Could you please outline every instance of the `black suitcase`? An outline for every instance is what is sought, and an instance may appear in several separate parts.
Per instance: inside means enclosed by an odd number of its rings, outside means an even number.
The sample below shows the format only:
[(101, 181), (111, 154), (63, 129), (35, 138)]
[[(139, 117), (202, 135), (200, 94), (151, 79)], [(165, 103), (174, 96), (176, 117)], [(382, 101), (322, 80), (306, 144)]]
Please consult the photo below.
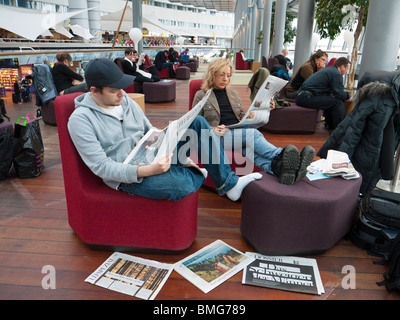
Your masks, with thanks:
[(14, 92), (12, 95), (12, 100), (14, 104), (17, 104), (22, 101), (20, 99)]
[(400, 229), (400, 194), (383, 190), (376, 189), (367, 195), (362, 199), (361, 208), (363, 214), (369, 219), (380, 225), (396, 229)]
[(396, 237), (400, 230), (400, 194), (393, 193), (383, 190), (374, 190), (362, 198), (358, 213), (349, 235), (350, 239), (355, 245), (368, 251), (372, 254), (383, 256), (387, 255)]

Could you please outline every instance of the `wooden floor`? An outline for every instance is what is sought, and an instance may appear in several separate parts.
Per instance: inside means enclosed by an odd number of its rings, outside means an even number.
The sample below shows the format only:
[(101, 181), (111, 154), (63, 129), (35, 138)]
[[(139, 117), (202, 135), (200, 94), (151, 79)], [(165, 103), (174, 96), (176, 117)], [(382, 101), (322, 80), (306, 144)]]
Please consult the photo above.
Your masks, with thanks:
[[(68, 224), (57, 128), (45, 124), (41, 121), (42, 134), (45, 147), (45, 167), (40, 176), (32, 179), (18, 179), (14, 174), (9, 178), (0, 182), (0, 299), (53, 299), (74, 300), (78, 299), (105, 300), (135, 300), (133, 298), (83, 282), (113, 252), (93, 251), (84, 245)], [(325, 291), (321, 296), (303, 294), (243, 285), (241, 283), (242, 271), (206, 295), (177, 273), (173, 272), (156, 298), (158, 300), (213, 300), (218, 299), (241, 300), (297, 300), (326, 299), (337, 300), (348, 299), (373, 300), (400, 299), (400, 294), (388, 294), (385, 289), (376, 285), (376, 281), (381, 281), (385, 267), (371, 263), (376, 259), (370, 256), (363, 250), (356, 247), (349, 241), (343, 239), (328, 251), (316, 257)], [(241, 202), (233, 202), (210, 191), (202, 188), (200, 192), (198, 214), (198, 232), (195, 241), (188, 251), (178, 255), (131, 254), (167, 263), (175, 263), (219, 238), (242, 252), (255, 250), (245, 241), (240, 232)], [(163, 127), (184, 113), (188, 107), (188, 81), (177, 80), (177, 101), (161, 104), (146, 104), (146, 114), (155, 126)], [(300, 148), (308, 144), (312, 145), (318, 150), (328, 136), (320, 122), (317, 132), (312, 135), (287, 135), (265, 134), (268, 140), (277, 146), (283, 147), (290, 143)], [(6, 99), (6, 108), (13, 121), (29, 112), (35, 113), (36, 109), (33, 103), (12, 104), (10, 92)], [(56, 290), (46, 290), (42, 289), (42, 268), (49, 265), (56, 269)], [(345, 265), (352, 265), (356, 271), (356, 289), (343, 289), (342, 281), (346, 274), (341, 271)], [(247, 107), (251, 104), (244, 85), (234, 84), (234, 88), (240, 92), (243, 104)], [(251, 76), (249, 71), (241, 71), (238, 77)], [(192, 79), (200, 75), (192, 73)]]

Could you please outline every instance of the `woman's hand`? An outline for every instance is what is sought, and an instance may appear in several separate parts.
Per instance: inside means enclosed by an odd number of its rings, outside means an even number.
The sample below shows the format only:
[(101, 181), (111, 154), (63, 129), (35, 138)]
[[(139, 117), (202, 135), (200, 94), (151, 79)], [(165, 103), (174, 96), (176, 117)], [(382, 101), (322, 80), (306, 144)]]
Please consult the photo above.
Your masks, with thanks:
[(271, 111), (275, 109), (275, 100), (271, 98), (270, 105), (270, 109)]
[(226, 125), (220, 125), (216, 127), (213, 130), (215, 135), (220, 136), (222, 136), (230, 129), (224, 126)]
[(139, 178), (161, 174), (166, 172), (170, 169), (172, 156), (173, 155), (172, 153), (168, 155), (160, 158), (156, 158), (151, 164), (143, 166), (139, 166), (137, 169), (137, 177)]

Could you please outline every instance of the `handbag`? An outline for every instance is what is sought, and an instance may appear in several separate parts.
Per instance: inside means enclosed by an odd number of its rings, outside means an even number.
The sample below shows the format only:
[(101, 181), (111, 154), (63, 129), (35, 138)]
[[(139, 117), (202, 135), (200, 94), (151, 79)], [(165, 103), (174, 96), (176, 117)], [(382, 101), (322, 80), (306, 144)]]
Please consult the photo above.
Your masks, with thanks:
[[(38, 119), (31, 113), (29, 113), (24, 117), (20, 117), (15, 124), (14, 135), (19, 140), (19, 147), (14, 158), (14, 166), (16, 174), (19, 178), (29, 178), (36, 177), (40, 175), (44, 160), (44, 148)], [(34, 120), (30, 120), (29, 116), (33, 116)], [(19, 123), (24, 119), (23, 124)]]

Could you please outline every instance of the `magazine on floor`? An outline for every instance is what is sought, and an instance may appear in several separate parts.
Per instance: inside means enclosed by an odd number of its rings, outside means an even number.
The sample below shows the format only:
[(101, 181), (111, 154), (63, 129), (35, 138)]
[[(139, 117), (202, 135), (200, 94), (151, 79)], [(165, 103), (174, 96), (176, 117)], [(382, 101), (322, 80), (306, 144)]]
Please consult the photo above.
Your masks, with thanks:
[(162, 263), (116, 252), (109, 257), (99, 268), (88, 277), (85, 281), (98, 286), (121, 293), (147, 300), (154, 300), (171, 273), (174, 265)]
[(257, 94), (248, 110), (245, 115), (239, 123), (227, 126), (229, 128), (242, 128), (244, 127), (257, 128), (267, 123), (268, 123), (271, 109), (270, 106), (271, 99), (273, 99), (275, 95), (279, 93), (284, 86), (289, 82), (283, 79), (270, 75), (269, 75), (257, 92)]
[(243, 284), (252, 285), (296, 292), (321, 295), (324, 291), (317, 263), (315, 259), (286, 256), (268, 256), (250, 252), (246, 252), (246, 255), (255, 258), (244, 270), (242, 281)]
[(132, 163), (133, 164), (151, 164), (156, 157), (162, 157), (171, 154), (175, 149), (179, 141), (182, 137), (195, 118), (204, 106), (211, 92), (211, 88), (200, 102), (198, 104), (180, 118), (170, 123), (166, 128), (162, 129), (153, 128), (148, 131), (132, 150), (124, 162), (124, 164)]
[(254, 259), (237, 250), (220, 240), (216, 240), (216, 241), (177, 263), (174, 268), (181, 275), (205, 293), (207, 293), (234, 275), (245, 267), (249, 263)]

